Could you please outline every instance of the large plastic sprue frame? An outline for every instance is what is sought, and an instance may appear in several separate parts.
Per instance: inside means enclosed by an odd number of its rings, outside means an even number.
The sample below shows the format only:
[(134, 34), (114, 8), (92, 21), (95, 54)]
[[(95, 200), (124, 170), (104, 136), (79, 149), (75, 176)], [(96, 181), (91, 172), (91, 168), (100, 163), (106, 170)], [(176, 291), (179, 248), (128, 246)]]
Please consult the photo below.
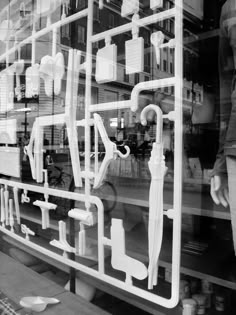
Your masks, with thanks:
[[(33, 26), (33, 34), (9, 49), (9, 41), (6, 45), (6, 52), (0, 56), (0, 62), (6, 61), (6, 65), (9, 66), (9, 56), (28, 43), (32, 43), (32, 65), (35, 61), (35, 50), (36, 40), (46, 34), (53, 32), (52, 55), (56, 54), (56, 44), (57, 30), (62, 26), (87, 16), (87, 36), (86, 61), (81, 67), (86, 70), (85, 115), (83, 120), (77, 122), (73, 101), (76, 93), (73, 89), (74, 83), (78, 78), (78, 74), (74, 70), (74, 64), (80, 60), (78, 51), (71, 51), (72, 63), (69, 67), (68, 76), (72, 81), (68, 89), (71, 88), (71, 98), (67, 100), (65, 114), (36, 118), (33, 128), (30, 143), (26, 150), (30, 158), (32, 174), (37, 182), (43, 182), (42, 155), (42, 131), (45, 126), (56, 124), (66, 123), (69, 136), (69, 141), (73, 173), (77, 187), (82, 185), (82, 177), (85, 181), (85, 190), (83, 194), (58, 190), (50, 188), (45, 180), (43, 186), (26, 184), (11, 180), (0, 179), (1, 189), (1, 222), (0, 231), (36, 250), (50, 257), (135, 295), (168, 308), (174, 307), (178, 303), (179, 295), (181, 227), (182, 179), (182, 88), (183, 80), (182, 29), (182, 14), (183, 0), (175, 0), (175, 6), (171, 9), (159, 12), (147, 17), (141, 18), (137, 15), (132, 21), (104, 32), (93, 35), (93, 7), (95, 0), (89, 0), (87, 8), (46, 27), (37, 32)], [(125, 158), (129, 153), (122, 155), (108, 138), (100, 117), (96, 112), (118, 109), (130, 109), (135, 112), (138, 108), (138, 100), (140, 92), (147, 90), (153, 90), (174, 85), (175, 95), (174, 110), (167, 115), (163, 115), (156, 105), (149, 105), (146, 110), (155, 110), (158, 115), (158, 121), (160, 125), (163, 118), (174, 121), (175, 140), (174, 145), (175, 158), (174, 163), (174, 194), (173, 209), (163, 210), (163, 203), (156, 204), (153, 191), (157, 189), (159, 181), (163, 184), (164, 170), (161, 141), (161, 128), (153, 147), (153, 152), (149, 164), (152, 177), (149, 199), (150, 209), (156, 216), (157, 223), (149, 233), (149, 237), (157, 232), (161, 239), (163, 232), (162, 216), (167, 215), (173, 222), (172, 265), (171, 297), (168, 299), (137, 287), (132, 283), (132, 276), (141, 279), (149, 276), (149, 289), (156, 284), (157, 277), (159, 249), (155, 252), (155, 247), (149, 238), (149, 270), (143, 264), (125, 255), (125, 245), (124, 230), (119, 220), (112, 220), (111, 239), (106, 238), (104, 234), (104, 209), (101, 199), (91, 194), (91, 179), (94, 179), (94, 188), (99, 187), (104, 177), (107, 166), (112, 158), (120, 157)], [(133, 89), (129, 100), (91, 105), (92, 73), (92, 44), (98, 41), (105, 40), (128, 31), (156, 23), (172, 17), (175, 21), (175, 39), (165, 44), (161, 43), (159, 49), (170, 46), (175, 50), (175, 73), (173, 77), (138, 83)], [(20, 210), (17, 195), (19, 188), (24, 191), (22, 198), (23, 202), (27, 200), (27, 191), (32, 191), (40, 193), (45, 196), (45, 208), (47, 204), (48, 196), (55, 196), (83, 202), (86, 210), (72, 209), (69, 215), (76, 220), (79, 220), (82, 231), (84, 232), (84, 225), (98, 224), (98, 270), (95, 270), (68, 258), (66, 252), (77, 252), (65, 240), (65, 224), (59, 223), (61, 233), (59, 241), (51, 242), (63, 250), (64, 256), (31, 242), (29, 235), (33, 236), (33, 232), (24, 227), (24, 231), (28, 233), (25, 238), (15, 233), (13, 228), (12, 201), (8, 204), (9, 196), (7, 192), (9, 187), (13, 188), (17, 222), (20, 223)], [(105, 161), (100, 172), (97, 157), (98, 153), (97, 146), (95, 146), (95, 170), (91, 172), (90, 150), (91, 152), (90, 133), (91, 125), (95, 125), (96, 139), (99, 131), (105, 143), (106, 152)], [(105, 274), (104, 259), (104, 246), (111, 246), (112, 258), (112, 267), (126, 272), (126, 280), (122, 281)], [(80, 169), (78, 148), (75, 144), (76, 136), (76, 129), (79, 125), (85, 128), (85, 167), (83, 171)], [(161, 176), (155, 174), (156, 160), (162, 168)], [(96, 207), (96, 216), (90, 213), (90, 208), (93, 203)], [(99, 5), (102, 10), (105, 0), (100, 0)], [(116, 246), (116, 236), (120, 236), (119, 246)], [(144, 124), (146, 112), (141, 114)], [(79, 247), (78, 253), (82, 255), (84, 251)], [(136, 270), (126, 266), (134, 264)], [(155, 214), (155, 208), (153, 202), (159, 212)], [(163, 195), (163, 186), (162, 190), (158, 194)], [(9, 223), (12, 229), (7, 228)], [(150, 2), (155, 6), (155, 1)], [(83, 238), (87, 237), (83, 233)]]

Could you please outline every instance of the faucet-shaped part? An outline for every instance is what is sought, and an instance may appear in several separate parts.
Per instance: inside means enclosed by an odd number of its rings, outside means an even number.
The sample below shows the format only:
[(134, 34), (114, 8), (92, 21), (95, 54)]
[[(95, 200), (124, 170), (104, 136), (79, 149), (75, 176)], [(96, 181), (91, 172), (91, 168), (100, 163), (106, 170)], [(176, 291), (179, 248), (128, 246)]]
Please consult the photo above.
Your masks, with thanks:
[(30, 240), (29, 235), (30, 235), (34, 236), (35, 234), (35, 232), (33, 231), (25, 225), (23, 224), (21, 224), (21, 229), (22, 233), (26, 235), (25, 239), (26, 237), (26, 240), (30, 241), (28, 240)]
[(152, 32), (150, 39), (152, 44), (153, 44), (155, 51), (156, 55), (156, 59), (157, 65), (160, 65), (160, 48), (163, 43), (165, 38), (164, 34), (160, 31), (158, 31), (153, 33)]
[(49, 214), (49, 210), (54, 210), (58, 207), (55, 204), (39, 200), (35, 200), (37, 201), (33, 202), (33, 205), (40, 207), (42, 215), (42, 229), (45, 229), (50, 227)]
[(21, 196), (21, 203), (26, 203), (24, 202), (29, 203), (30, 201), (30, 199), (27, 195), (27, 190), (24, 190), (24, 191)]
[(64, 221), (60, 220), (58, 223), (59, 231), (59, 240), (55, 240), (50, 241), (50, 245), (51, 245), (60, 249), (63, 250), (63, 256), (68, 258), (67, 252), (71, 252), (75, 253), (75, 248), (71, 247), (67, 241), (66, 238), (66, 224)]

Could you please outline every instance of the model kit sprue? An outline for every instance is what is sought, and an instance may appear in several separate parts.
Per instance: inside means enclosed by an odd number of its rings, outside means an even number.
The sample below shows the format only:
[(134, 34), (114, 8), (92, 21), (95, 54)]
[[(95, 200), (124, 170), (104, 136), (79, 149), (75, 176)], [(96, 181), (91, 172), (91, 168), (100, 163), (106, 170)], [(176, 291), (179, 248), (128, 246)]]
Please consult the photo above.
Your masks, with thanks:
[[(0, 113), (7, 112), (14, 107), (12, 95), (8, 93), (13, 83), (13, 74), (20, 75), (23, 71), (24, 61), (19, 59), (9, 66), (9, 56), (28, 43), (32, 43), (32, 65), (26, 71), (26, 91), (28, 95), (39, 94), (39, 82), (41, 77), (45, 82), (45, 93), (49, 96), (60, 93), (62, 78), (64, 74), (64, 59), (62, 54), (56, 51), (57, 32), (59, 28), (82, 18), (87, 18), (87, 42), (85, 63), (81, 64), (81, 52), (74, 49), (69, 50), (65, 107), (65, 114), (37, 117), (34, 122), (29, 143), (25, 148), (25, 153), (28, 154), (33, 180), (44, 185), (25, 184), (18, 181), (1, 179), (1, 223), (0, 230), (13, 238), (46, 255), (92, 276), (157, 304), (170, 308), (177, 305), (179, 294), (180, 254), (182, 173), (182, 64), (182, 0), (176, 0), (173, 8), (155, 13), (143, 18), (139, 17), (139, 0), (123, 0), (121, 11), (123, 17), (132, 16), (132, 20), (125, 24), (95, 35), (93, 33), (93, 9), (95, 0), (88, 0), (88, 7), (77, 13), (66, 17), (66, 0), (44, 1), (38, 0), (35, 9), (32, 35), (21, 42), (15, 41), (15, 46), (9, 49), (9, 34), (2, 34), (0, 39), (6, 41), (6, 51), (0, 58), (1, 62), (6, 61), (6, 69), (0, 73), (1, 91), (0, 96)], [(112, 219), (110, 238), (104, 236), (104, 209), (101, 199), (91, 194), (91, 180), (95, 190), (103, 183), (109, 163), (116, 158), (126, 158), (131, 151), (126, 146), (126, 154), (122, 154), (108, 136), (101, 117), (97, 112), (102, 112), (117, 109), (129, 109), (135, 112), (138, 108), (139, 92), (161, 88), (173, 86), (175, 91), (174, 110), (165, 116), (157, 105), (151, 104), (145, 107), (141, 114), (141, 123), (146, 124), (147, 111), (154, 110), (157, 116), (156, 140), (153, 144), (150, 160), (148, 164), (151, 175), (149, 198), (149, 225), (148, 229), (149, 247), (149, 266), (127, 255), (125, 245), (125, 236), (122, 219)], [(106, 45), (98, 50), (96, 61), (96, 81), (100, 83), (116, 80), (117, 66), (117, 46), (111, 43), (112, 37), (127, 32), (132, 32), (132, 39), (125, 43), (126, 53), (126, 74), (141, 72), (143, 68), (144, 45), (143, 38), (139, 36), (139, 28), (171, 18), (175, 20), (175, 38), (164, 43), (165, 37), (162, 32), (154, 32), (151, 36), (151, 42), (155, 49), (156, 62), (160, 64), (160, 50), (166, 47), (175, 50), (175, 73), (173, 77), (138, 83), (133, 89), (129, 100), (91, 105), (92, 73), (92, 44), (104, 40)], [(44, 196), (44, 201), (38, 200), (33, 203), (42, 210), (42, 229), (50, 228), (49, 212), (57, 207), (48, 201), (49, 195), (84, 202), (85, 209), (71, 209), (67, 215), (80, 223), (80, 230), (77, 244), (73, 248), (66, 239), (66, 222), (59, 221), (59, 240), (54, 240), (49, 243), (62, 250), (63, 256), (32, 242), (35, 233), (24, 225), (20, 226), (25, 238), (14, 232), (14, 223), (21, 224), (20, 207), (18, 196), (18, 191), (22, 189), (21, 203), (29, 202), (28, 191), (40, 193)], [(66, 124), (75, 186), (80, 187), (85, 183), (84, 193), (70, 192), (50, 188), (47, 181), (47, 173), (43, 168), (43, 131), (45, 127), (58, 124)], [(158, 261), (162, 243), (164, 214), (173, 221), (172, 268), (171, 298), (167, 299), (149, 291), (157, 285), (158, 273)], [(163, 156), (162, 129), (163, 118), (174, 122), (175, 127), (174, 194), (173, 209), (163, 210), (163, 185), (166, 168)], [(16, 147), (8, 146), (8, 144), (16, 144), (16, 120), (0, 121), (0, 131), (7, 133), (7, 137), (0, 136), (0, 142), (5, 145), (0, 148), (1, 169), (1, 173), (11, 176), (19, 176), (19, 151)], [(93, 269), (70, 259), (68, 253), (74, 253), (82, 257), (85, 253), (86, 241), (85, 225), (92, 226), (97, 224), (98, 260), (98, 270)], [(36, 40), (52, 31), (53, 36), (52, 55), (43, 57), (39, 66), (35, 61)], [(76, 111), (80, 73), (82, 69), (86, 71), (85, 98), (85, 117), (81, 120), (76, 120)], [(114, 269), (123, 271), (126, 275), (124, 282), (105, 273), (104, 260), (104, 246), (111, 246), (111, 264)], [(81, 168), (77, 134), (77, 126), (84, 127), (85, 133), (85, 168)], [(52, 24), (50, 18), (51, 6), (63, 4), (63, 13), (60, 21)], [(90, 139), (91, 125), (95, 128), (95, 161), (93, 169), (90, 158), (91, 145)], [(37, 32), (35, 27), (38, 14), (48, 15), (47, 27)], [(98, 162), (98, 137), (99, 133), (105, 148), (105, 156), (100, 166)], [(141, 289), (133, 284), (133, 278), (141, 280), (148, 278), (148, 290)], [(151, 10), (162, 8), (163, 0), (150, 0)], [(14, 162), (13, 171), (3, 162), (9, 158)], [(9, 188), (13, 189), (15, 200), (9, 199)], [(1, 23), (9, 26), (11, 22), (9, 16)], [(99, 0), (99, 10), (103, 9), (105, 0)], [(96, 212), (90, 210), (92, 205), (96, 205)], [(16, 88), (17, 97), (21, 97)], [(135, 51), (135, 58), (131, 57)]]

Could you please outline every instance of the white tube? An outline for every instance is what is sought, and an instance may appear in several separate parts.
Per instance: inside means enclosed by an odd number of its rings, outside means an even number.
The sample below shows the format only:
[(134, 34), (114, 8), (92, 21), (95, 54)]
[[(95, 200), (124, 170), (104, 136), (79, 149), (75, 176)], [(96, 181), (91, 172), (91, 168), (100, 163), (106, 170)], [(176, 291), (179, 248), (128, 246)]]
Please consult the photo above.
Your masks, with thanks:
[(6, 217), (5, 212), (4, 197), (4, 190), (5, 189), (1, 188), (1, 222), (3, 227), (5, 227), (5, 223)]
[[(166, 19), (174, 17), (176, 12), (175, 8), (171, 8), (173, 9), (166, 10), (155, 14), (150, 16), (148, 16), (137, 21), (137, 26), (140, 27), (144, 27), (144, 26), (156, 23)], [(101, 33), (91, 36), (91, 40), (93, 43), (104, 39), (108, 36), (114, 37), (115, 36), (132, 30), (133, 25), (133, 21), (129, 23), (125, 24)]]
[(13, 188), (14, 198), (15, 209), (16, 213), (17, 222), (19, 225), (21, 221), (20, 216), (19, 200), (18, 199), (18, 191), (17, 187), (15, 187)]
[(4, 193), (5, 210), (5, 221), (7, 227), (9, 224), (9, 192), (6, 187)]

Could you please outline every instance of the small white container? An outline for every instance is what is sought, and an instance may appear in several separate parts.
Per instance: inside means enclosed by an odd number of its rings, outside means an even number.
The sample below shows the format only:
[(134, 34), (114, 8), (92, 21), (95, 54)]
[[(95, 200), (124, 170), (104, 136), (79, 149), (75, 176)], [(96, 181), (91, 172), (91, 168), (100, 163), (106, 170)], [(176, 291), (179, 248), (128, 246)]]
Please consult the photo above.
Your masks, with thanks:
[(185, 299), (182, 301), (183, 307), (183, 311), (182, 315), (195, 315), (196, 313), (197, 306), (197, 302), (193, 299)]
[(197, 310), (196, 314), (199, 315), (204, 315), (206, 311), (206, 299), (207, 299), (206, 295), (202, 294), (196, 294), (191, 297), (197, 302)]
[(215, 309), (219, 312), (223, 312), (225, 309), (225, 300), (224, 296), (220, 295), (216, 295), (215, 298)]
[(184, 301), (182, 300), (190, 298), (190, 286), (188, 281), (184, 280), (180, 280), (179, 298), (180, 301)]

